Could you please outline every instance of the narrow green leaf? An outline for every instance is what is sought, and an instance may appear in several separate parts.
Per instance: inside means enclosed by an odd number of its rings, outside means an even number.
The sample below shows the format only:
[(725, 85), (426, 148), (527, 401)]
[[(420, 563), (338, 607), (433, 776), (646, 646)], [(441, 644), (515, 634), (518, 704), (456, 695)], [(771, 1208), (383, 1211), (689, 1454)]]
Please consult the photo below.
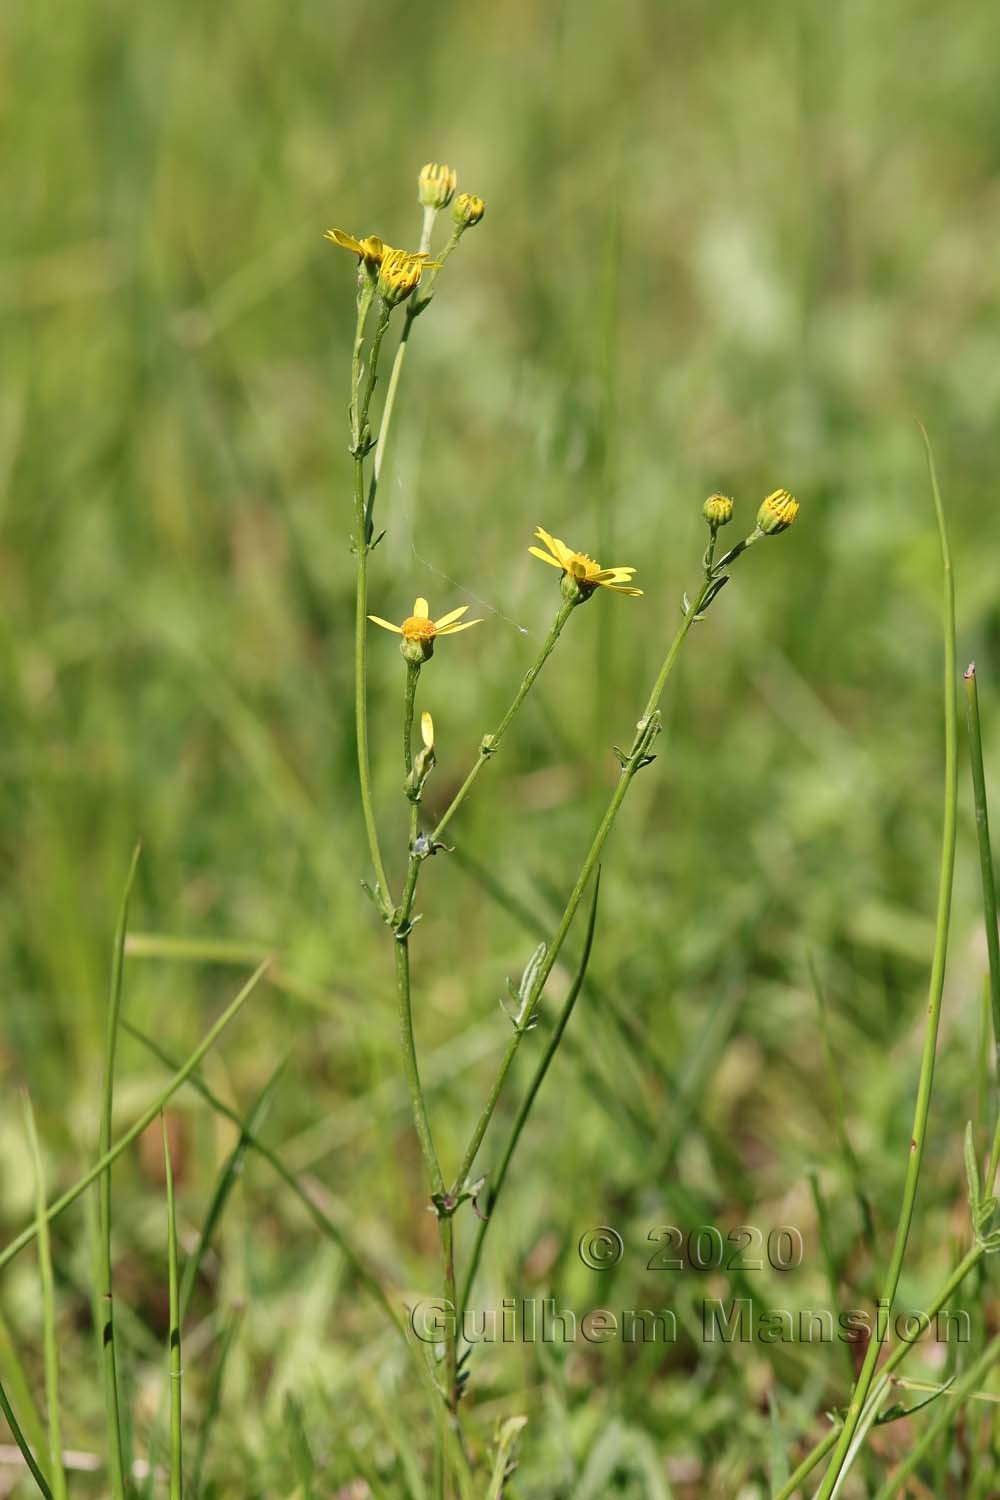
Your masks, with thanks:
[[(95, 1325), (99, 1332), (104, 1391), (110, 1482), (113, 1500), (124, 1500), (126, 1463), (122, 1429), (114, 1320), (111, 1232), (111, 1164), (101, 1174), (99, 1185), (99, 1206), (100, 1284), (97, 1290), (97, 1313)], [(103, 1095), (98, 1151), (99, 1158), (106, 1156), (111, 1146), (115, 1067), (121, 1006), (125, 948), (129, 906), (141, 849), (137, 844), (132, 856), (121, 902), (113, 949), (105, 1047)]]
[(183, 1488), (181, 1327), (180, 1322), (178, 1260), (174, 1179), (166, 1120), (161, 1114), (161, 1125), (164, 1155), (168, 1241), (168, 1277), (169, 1323), (168, 1353), (170, 1392), (170, 1500), (182, 1500)]
[(11, 1433), (40, 1492), (46, 1500), (53, 1500), (52, 1492), (43, 1474), (36, 1461), (21, 1429), (2, 1383), (0, 1383), (0, 1408), (6, 1420)]

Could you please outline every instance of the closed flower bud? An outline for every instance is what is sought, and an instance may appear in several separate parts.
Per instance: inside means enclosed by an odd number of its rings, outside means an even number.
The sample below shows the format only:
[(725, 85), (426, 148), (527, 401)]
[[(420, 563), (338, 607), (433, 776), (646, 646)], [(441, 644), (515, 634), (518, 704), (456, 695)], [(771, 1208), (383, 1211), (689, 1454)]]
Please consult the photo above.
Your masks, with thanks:
[(713, 531), (727, 524), (732, 519), (734, 507), (732, 499), (720, 494), (713, 494), (705, 502), (703, 508), (703, 515)]
[(768, 495), (760, 506), (757, 517), (757, 529), (764, 535), (776, 535), (791, 526), (799, 511), (799, 504), (786, 489), (779, 489)]
[(485, 212), (485, 204), (483, 199), (473, 194), (463, 193), (456, 197), (452, 206), (453, 217), (458, 225), (464, 228), (470, 227), (476, 224), (482, 219)]
[(443, 163), (430, 162), (421, 169), (418, 179), (418, 199), (422, 206), (436, 210), (446, 207), (451, 201), (454, 195), (457, 183), (457, 176), (455, 170)]
[(390, 306), (395, 306), (411, 294), (419, 284), (426, 263), (423, 257), (402, 250), (386, 249), (379, 270), (378, 289), (385, 302)]

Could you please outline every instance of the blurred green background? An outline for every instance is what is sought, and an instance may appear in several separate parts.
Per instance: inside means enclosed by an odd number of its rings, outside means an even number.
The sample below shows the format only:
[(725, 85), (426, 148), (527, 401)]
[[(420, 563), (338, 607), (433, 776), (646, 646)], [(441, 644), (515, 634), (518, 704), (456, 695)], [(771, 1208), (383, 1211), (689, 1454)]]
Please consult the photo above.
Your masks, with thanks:
[[(399, 620), (421, 592), (435, 613), (469, 602), (486, 623), (440, 648), (420, 684), (439, 736), (435, 796), (454, 786), (542, 640), (557, 602), (554, 578), (525, 552), (538, 523), (606, 562), (638, 565), (641, 601), (601, 596), (577, 615), (503, 751), (452, 830), (458, 851), (427, 868), (414, 944), (417, 1024), (442, 1154), (452, 1169), (508, 1032), (496, 1001), (560, 910), (649, 684), (700, 564), (703, 496), (722, 489), (748, 526), (763, 494), (784, 484), (803, 504), (794, 530), (751, 553), (686, 649), (669, 694), (659, 759), (638, 781), (607, 851), (591, 980), (531, 1124), (474, 1303), (548, 1293), (571, 1307), (694, 1306), (719, 1278), (644, 1270), (656, 1224), (797, 1224), (807, 1247), (801, 1270), (756, 1281), (761, 1298), (813, 1306), (832, 1297), (806, 1173), (814, 1167), (830, 1207), (833, 1278), (845, 1306), (870, 1297), (894, 1226), (916, 1074), (933, 926), (942, 779), (939, 559), (916, 418), (931, 431), (953, 532), (962, 656), (979, 662), (989, 772), (998, 768), (995, 437), (1000, 398), (995, 244), (1000, 236), (1000, 13), (976, 3), (652, 3), (278, 3), (61, 6), (8, 8), (0, 60), (7, 207), (0, 222), (0, 654), (3, 1034), (2, 1205), (8, 1239), (32, 1212), (16, 1083), (36, 1101), (53, 1191), (94, 1159), (111, 933), (132, 844), (143, 839), (133, 930), (187, 942), (186, 956), (129, 959), (125, 1011), (175, 1055), (189, 1052), (248, 968), (192, 958), (208, 942), (279, 951), (286, 982), (262, 989), (204, 1067), (215, 1090), (244, 1111), (287, 1052), (266, 1130), (393, 1285), (415, 1298), (437, 1291), (435, 1235), (399, 1072), (389, 941), (358, 885), (368, 869), (353, 777), (351, 516), (345, 409), (354, 295), (352, 262), (321, 238), (329, 225), (416, 245), (415, 173), (427, 158), (449, 161), (489, 207), (443, 273), (434, 307), (416, 326), (383, 482), (370, 607)], [(204, 1475), (216, 1495), (420, 1494), (399, 1456), (426, 1420), (412, 1373), (341, 1261), (261, 1162), (249, 1161), (200, 1287), (185, 1362), (193, 1434), (228, 1308), (245, 1302)], [(499, 1415), (529, 1415), (511, 1496), (765, 1496), (767, 1474), (848, 1390), (842, 1350), (706, 1346), (684, 1339), (674, 1348), (493, 1347), (474, 1354), (467, 1416), (473, 1451), (484, 1453)], [(987, 1125), (980, 999), (984, 946), (965, 762), (955, 920), (932, 1132), (902, 1301), (916, 1306), (938, 1286), (964, 1234), (961, 1135), (967, 1117)], [(144, 1454), (163, 1378), (165, 1267), (162, 1171), (154, 1145), (115, 1170), (116, 1267), (137, 1451)], [(104, 1442), (89, 1300), (92, 1222), (79, 1206), (55, 1226), (67, 1445), (99, 1453)], [(371, 640), (372, 737), (384, 836), (398, 872), (406, 833), (397, 762), (402, 666), (389, 636)], [(174, 1102), (182, 1240), (190, 1242), (233, 1134), (191, 1093)], [(29, 1251), (5, 1274), (1, 1306), (40, 1392), (38, 1277)], [(122, 1129), (165, 1075), (138, 1043), (123, 1040), (118, 1105)], [(581, 1233), (604, 1222), (620, 1229), (627, 1253), (615, 1274), (586, 1271), (575, 1251)], [(877, 1230), (877, 1256), (864, 1247), (855, 1178), (835, 1129), (838, 1090)], [(831, 1069), (808, 969), (810, 955), (828, 993)], [(997, 1314), (987, 1285), (967, 1289), (976, 1328)], [(874, 1446), (887, 1459), (903, 1439), (888, 1428)], [(941, 1456), (941, 1495), (963, 1460)]]

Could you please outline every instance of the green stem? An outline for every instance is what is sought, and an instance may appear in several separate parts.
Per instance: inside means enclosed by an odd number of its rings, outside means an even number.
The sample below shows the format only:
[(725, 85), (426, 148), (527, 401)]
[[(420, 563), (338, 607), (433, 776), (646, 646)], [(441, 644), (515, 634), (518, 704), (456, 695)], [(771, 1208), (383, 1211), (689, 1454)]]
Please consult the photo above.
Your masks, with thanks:
[[(1000, 1074), (1000, 933), (998, 929), (996, 892), (991, 850), (976, 669), (971, 662), (964, 675), (967, 703), (967, 717), (976, 824), (988, 958), (991, 1007), (998, 1072)], [(990, 1182), (995, 1175), (997, 1165), (994, 1161)]]
[[(931, 450), (926, 433), (923, 433), (941, 548), (944, 602), (944, 675), (945, 761), (943, 825), (935, 940), (925, 1035), (904, 1188), (892, 1254), (883, 1291), (884, 1306), (890, 1311), (894, 1304), (910, 1232), (924, 1150), (934, 1074), (948, 941), (955, 853), (957, 788), (957, 699), (954, 588), (951, 559), (944, 514)], [(880, 1351), (878, 1342), (871, 1339), (833, 1456), (815, 1500), (830, 1500), (869, 1393)]]
[[(789, 1500), (802, 1482), (835, 1445), (842, 1429), (835, 1429), (828, 1432), (806, 1457), (786, 1482), (774, 1495), (774, 1500)], [(966, 1253), (925, 1311), (927, 1317), (932, 1320), (944, 1306), (967, 1275), (981, 1260), (985, 1252), (976, 1245)], [(902, 1340), (894, 1347), (881, 1369), (881, 1374), (886, 1377), (901, 1364), (911, 1351), (920, 1335), (918, 1328), (912, 1340)]]
[(434, 1194), (443, 1196), (446, 1189), (431, 1131), (424, 1094), (420, 1078), (413, 1030), (411, 996), (408, 936), (397, 936), (395, 942), (397, 989), (400, 1038), (406, 1079), (410, 1095), (416, 1131)]
[(564, 912), (541, 964), (466, 1150), (453, 1189), (456, 1195), (467, 1180), (486, 1131), (496, 1108), (505, 1080), (536, 1009), (549, 976), (568, 934), (577, 910), (635, 774), (646, 762), (646, 757), (659, 727), (654, 718), (667, 681), (687, 634), (712, 586), (714, 576), (707, 574), (693, 605), (687, 611), (664, 661), (638, 724), (630, 752), (624, 757), (620, 776), (568, 899)]
[(582, 988), (588, 965), (594, 937), (601, 871), (598, 867), (582, 955), (573, 981), (543, 1054), (538, 1063), (530, 1085), (512, 1126), (507, 1143), (492, 1181), (489, 1196), (488, 1217), (480, 1220), (470, 1260), (464, 1276), (455, 1319), (456, 1328), (460, 1329), (480, 1262), (485, 1239), (493, 1219), (512, 1159), (536, 1098), (560, 1043)]
[[(457, 1412), (460, 1395), (458, 1384), (458, 1318), (446, 1319), (447, 1327), (445, 1342), (445, 1381), (446, 1401), (451, 1413)], [(454, 1308), (456, 1304), (456, 1280), (454, 1246), (454, 1221), (452, 1215), (446, 1213), (438, 1219), (444, 1267), (444, 1305)]]
[(419, 663), (407, 662), (404, 695), (403, 754), (405, 775), (409, 776), (413, 768), (412, 745), (412, 733), (416, 687), (419, 679), (421, 667)]
[(502, 739), (554, 648), (564, 626), (578, 601), (563, 599), (552, 626), (534, 662), (525, 675), (514, 698), (493, 734), (485, 736), (480, 747), (479, 756), (435, 828), (431, 842), (439, 840), (451, 819), (461, 806), (488, 760), (494, 755)]
[(380, 849), (371, 785), (367, 709), (367, 581), (368, 555), (371, 549), (371, 508), (366, 507), (364, 489), (364, 462), (369, 410), (375, 382), (378, 355), (388, 322), (389, 310), (383, 302), (370, 354), (366, 382), (362, 393), (361, 344), (374, 293), (374, 282), (370, 280), (363, 285), (358, 302), (358, 315), (352, 364), (351, 427), (354, 485), (356, 576), (355, 648), (354, 672), (356, 740), (359, 786), (363, 817), (376, 884), (375, 897), (384, 915), (391, 907), (390, 887)]

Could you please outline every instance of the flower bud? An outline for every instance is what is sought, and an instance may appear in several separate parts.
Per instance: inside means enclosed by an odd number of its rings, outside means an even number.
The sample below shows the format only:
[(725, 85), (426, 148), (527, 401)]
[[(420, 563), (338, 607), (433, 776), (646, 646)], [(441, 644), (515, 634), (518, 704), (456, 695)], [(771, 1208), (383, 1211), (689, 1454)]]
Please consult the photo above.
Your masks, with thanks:
[(475, 225), (482, 219), (485, 212), (485, 204), (483, 199), (475, 195), (463, 193), (456, 197), (452, 206), (452, 211), (455, 221), (460, 227), (465, 228)]
[(703, 504), (703, 514), (710, 527), (714, 531), (727, 524), (732, 519), (734, 506), (732, 499), (720, 494), (713, 494)]
[(418, 200), (423, 207), (438, 210), (447, 206), (453, 198), (457, 183), (457, 175), (454, 169), (442, 163), (431, 162), (424, 165), (418, 176)]
[(402, 250), (386, 249), (379, 269), (378, 290), (385, 301), (391, 308), (406, 299), (418, 286), (425, 266), (424, 258)]
[(786, 489), (779, 489), (768, 495), (761, 504), (757, 517), (757, 528), (764, 535), (775, 535), (791, 526), (799, 511), (799, 504)]
[(420, 726), (421, 732), (421, 737), (424, 745), (427, 750), (433, 750), (434, 746), (434, 728), (432, 716), (428, 711), (424, 711), (421, 716)]

